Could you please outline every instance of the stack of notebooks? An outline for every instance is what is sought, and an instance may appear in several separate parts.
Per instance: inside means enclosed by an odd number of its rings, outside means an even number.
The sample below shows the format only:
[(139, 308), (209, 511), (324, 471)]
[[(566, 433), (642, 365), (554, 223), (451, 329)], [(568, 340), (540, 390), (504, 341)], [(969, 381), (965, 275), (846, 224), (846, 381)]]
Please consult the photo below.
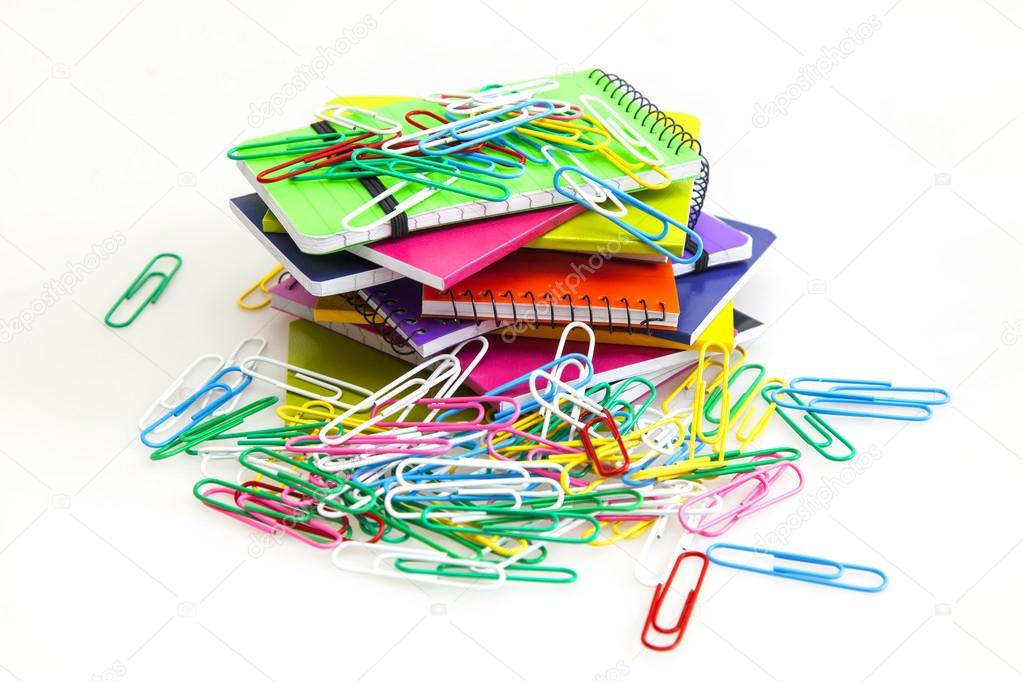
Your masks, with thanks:
[[(332, 358), (372, 362), (362, 345), (389, 367), (395, 359), (414, 365), (437, 353), (456, 352), (471, 359), (480, 347), (467, 342), (486, 335), (490, 349), (465, 380), (474, 391), (487, 392), (553, 359), (565, 324), (583, 321), (596, 331), (594, 367), (598, 383), (642, 376), (659, 385), (693, 363), (699, 342), (740, 343), (756, 337), (763, 325), (731, 303), (775, 240), (771, 231), (701, 211), (709, 169), (697, 142), (699, 123), (693, 115), (662, 111), (622, 78), (596, 69), (507, 85), (424, 97), (348, 97), (329, 103), (313, 125), (247, 141), (230, 152), (255, 192), (231, 200), (231, 208), (244, 227), (282, 264), (289, 274), (271, 289), (273, 307), (303, 320), (292, 323), (291, 344), (329, 343)], [(555, 171), (564, 166), (580, 167), (603, 183), (640, 201), (647, 211), (600, 196), (604, 210), (594, 210), (555, 183)], [(496, 112), (490, 119), (457, 127), (463, 113)], [(587, 340), (580, 334), (569, 342), (565, 352), (586, 352)], [(602, 195), (592, 183), (579, 191)], [(313, 324), (335, 333), (312, 331)], [(667, 223), (664, 215), (689, 231)]]

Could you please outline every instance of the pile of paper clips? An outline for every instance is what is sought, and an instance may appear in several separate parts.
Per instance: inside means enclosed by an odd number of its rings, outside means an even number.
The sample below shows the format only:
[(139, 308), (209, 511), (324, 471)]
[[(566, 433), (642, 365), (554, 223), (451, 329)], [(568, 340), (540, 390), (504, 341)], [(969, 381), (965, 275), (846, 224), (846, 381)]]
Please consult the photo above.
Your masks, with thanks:
[[(849, 460), (857, 450), (824, 416), (920, 420), (950, 397), (941, 389), (896, 386), (882, 382), (801, 377), (790, 382), (768, 377), (763, 366), (746, 362), (744, 351), (707, 344), (682, 383), (655, 408), (655, 387), (645, 378), (626, 379), (615, 386), (594, 382), (591, 357), (579, 353), (561, 354), (533, 371), (483, 396), (456, 395), (466, 374), (488, 349), (484, 338), (478, 355), (465, 367), (454, 352), (437, 355), (376, 391), (259, 355), (237, 360), (243, 347), (253, 342), (262, 353), (261, 339), (245, 339), (226, 362), (219, 354), (201, 357), (212, 366), (202, 387), (176, 401), (169, 399), (182, 388), (180, 378), (161, 395), (140, 421), (141, 437), (157, 461), (183, 452), (198, 458), (204, 477), (211, 460), (235, 459), (241, 468), (236, 481), (205, 477), (195, 485), (194, 494), (205, 506), (267, 533), (291, 537), (314, 548), (330, 550), (333, 563), (341, 570), (476, 589), (497, 589), (510, 582), (569, 583), (578, 577), (574, 568), (547, 564), (548, 543), (605, 545), (646, 536), (644, 556), (670, 523), (682, 526), (673, 564), (664, 567), (656, 581), (636, 575), (655, 587), (642, 635), (643, 644), (659, 651), (675, 647), (681, 639), (709, 563), (847, 589), (879, 592), (888, 582), (876, 568), (720, 543), (704, 552), (684, 551), (697, 537), (716, 538), (752, 516), (796, 494), (803, 486), (799, 450), (789, 446), (752, 447), (771, 419), (779, 415), (803, 444), (832, 461)], [(309, 399), (306, 403), (276, 407), (284, 426), (246, 430), (246, 420), (279, 402), (273, 395), (237, 407), (240, 397), (255, 379)], [(676, 620), (666, 625), (662, 609), (675, 575), (687, 560), (703, 564)], [(295, 373), (291, 385), (263, 373), (267, 365)], [(574, 322), (564, 333), (581, 328), (593, 338), (588, 326)]]
[[(563, 196), (603, 215), (675, 263), (694, 263), (703, 250), (700, 236), (687, 225), (657, 211), (608, 182), (595, 176), (579, 155), (593, 154), (607, 161), (642, 189), (668, 188), (673, 179), (663, 166), (670, 160), (642, 136), (630, 122), (601, 99), (582, 93), (577, 104), (541, 96), (559, 87), (558, 80), (544, 78), (467, 93), (443, 93), (426, 96), (425, 101), (443, 106), (443, 114), (424, 109), (406, 111), (403, 121), (417, 130), (403, 134), (403, 123), (361, 106), (330, 104), (320, 111), (312, 133), (241, 144), (228, 150), (228, 159), (240, 161), (288, 157), (256, 174), (257, 183), (344, 181), (359, 179), (373, 183), (385, 176), (394, 180), (390, 186), (376, 185), (373, 198), (343, 217), (340, 225), (349, 232), (378, 227), (441, 191), (461, 195), (467, 199), (502, 203), (511, 197), (506, 181), (525, 175), (529, 166), (554, 169), (553, 187)], [(659, 134), (669, 148), (687, 146), (699, 152), (699, 144), (689, 133), (646, 101), (649, 119), (657, 111), (663, 124)], [(689, 257), (670, 252), (658, 243), (671, 228), (681, 229), (698, 249)], [(629, 204), (662, 220), (662, 229), (648, 233), (621, 219)], [(590, 75), (606, 88), (623, 84), (618, 78), (595, 69)], [(696, 180), (696, 196), (701, 198), (707, 175), (704, 169)], [(365, 216), (390, 201), (394, 205), (366, 223)], [(398, 203), (393, 197), (407, 188), (418, 190)], [(703, 200), (696, 200), (696, 215)]]

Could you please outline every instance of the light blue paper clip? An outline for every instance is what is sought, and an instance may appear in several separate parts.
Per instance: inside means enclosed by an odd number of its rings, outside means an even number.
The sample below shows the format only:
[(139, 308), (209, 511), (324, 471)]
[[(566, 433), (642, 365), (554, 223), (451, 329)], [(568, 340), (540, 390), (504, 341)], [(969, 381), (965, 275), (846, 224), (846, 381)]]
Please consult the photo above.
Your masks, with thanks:
[[(951, 399), (948, 391), (938, 388), (893, 386), (891, 382), (810, 377), (799, 377), (790, 382), (789, 386), (764, 393), (764, 397), (782, 408), (806, 411), (821, 414), (907, 421), (924, 421), (930, 419), (933, 413), (930, 406), (945, 404)], [(890, 411), (858, 409), (854, 406), (891, 407)], [(903, 395), (928, 395), (936, 397), (913, 399), (896, 397)], [(799, 387), (806, 384), (818, 385), (819, 391)], [(779, 397), (790, 397), (792, 402), (780, 401)], [(797, 398), (811, 398), (804, 404)]]
[[(692, 229), (621, 190), (575, 166), (563, 166), (554, 173), (553, 182), (555, 189), (561, 194), (569, 199), (603, 215), (637, 239), (643, 242), (674, 263), (689, 264), (696, 262), (703, 253), (704, 247), (701, 237)], [(634, 226), (629, 224), (616, 215), (612, 215), (599, 209), (587, 196), (580, 195), (564, 185), (562, 178), (566, 172), (577, 174), (593, 185), (599, 188), (622, 204), (630, 206), (661, 221), (662, 229), (657, 233), (647, 233)], [(680, 256), (671, 253), (657, 243), (667, 235), (672, 226), (686, 233), (686, 249), (695, 244), (695, 249), (691, 256)]]
[[(712, 563), (741, 570), (844, 589), (863, 592), (879, 592), (887, 588), (888, 580), (886, 574), (879, 569), (867, 566), (841, 563), (826, 559), (793, 553), (768, 550), (727, 543), (714, 543), (706, 549), (705, 554)], [(825, 568), (831, 570), (809, 570), (776, 564), (766, 568), (720, 558), (715, 553), (722, 550), (726, 550)], [(876, 585), (863, 585), (841, 579), (855, 572), (867, 573), (879, 577), (881, 582)]]
[[(555, 109), (554, 103), (548, 100), (534, 99), (463, 119), (452, 125), (446, 126), (421, 140), (418, 146), (421, 153), (434, 156), (456, 153), (507, 133), (528, 122), (551, 115)], [(456, 143), (450, 146), (441, 146), (429, 144), (448, 137), (453, 138)], [(514, 116), (508, 120), (498, 121), (502, 116), (524, 111), (531, 108), (535, 110)]]
[[(252, 382), (252, 377), (243, 373), (239, 366), (230, 366), (221, 370), (197, 390), (172, 409), (142, 430), (140, 437), (142, 443), (152, 448), (159, 448), (172, 442), (182, 433), (208, 417), (243, 391)], [(198, 400), (208, 393), (212, 394), (216, 390), (224, 393), (216, 398), (209, 397), (195, 414), (191, 416), (184, 426), (170, 434), (166, 439), (158, 442), (151, 439), (152, 434), (170, 419), (179, 417), (192, 407)], [(235, 387), (219, 381), (226, 375), (233, 372), (242, 373), (243, 378)]]

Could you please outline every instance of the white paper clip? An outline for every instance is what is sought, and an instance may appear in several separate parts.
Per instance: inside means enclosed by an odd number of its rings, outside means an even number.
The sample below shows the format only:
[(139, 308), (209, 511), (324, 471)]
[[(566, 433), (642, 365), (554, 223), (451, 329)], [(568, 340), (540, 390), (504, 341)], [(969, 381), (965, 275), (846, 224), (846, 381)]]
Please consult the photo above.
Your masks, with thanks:
[[(265, 356), (254, 355), (243, 359), (239, 366), (245, 374), (288, 392), (308, 398), (322, 401), (343, 409), (348, 409), (353, 405), (342, 398), (350, 393), (355, 395), (360, 403), (367, 396), (372, 394), (366, 388)], [(266, 363), (295, 373), (296, 379), (326, 389), (328, 394), (316, 393), (301, 387), (289, 385), (285, 382), (257, 372), (254, 367), (259, 363)]]
[[(484, 561), (458, 558), (433, 550), (398, 547), (389, 544), (346, 541), (337, 546), (331, 554), (332, 563), (338, 568), (347, 571), (423, 583), (436, 584), (465, 589), (486, 590), (498, 589), (506, 583), (506, 570), (500, 565)], [(408, 573), (397, 570), (390, 563), (396, 560), (404, 560), (434, 563), (467, 568), (481, 577), (477, 580), (416, 573)]]

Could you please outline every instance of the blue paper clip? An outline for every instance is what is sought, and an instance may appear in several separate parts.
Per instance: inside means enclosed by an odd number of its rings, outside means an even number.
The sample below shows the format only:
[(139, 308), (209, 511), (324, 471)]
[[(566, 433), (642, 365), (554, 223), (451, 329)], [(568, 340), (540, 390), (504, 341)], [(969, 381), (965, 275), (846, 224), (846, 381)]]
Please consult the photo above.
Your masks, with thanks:
[[(231, 386), (221, 383), (208, 383), (186, 398), (179, 404), (142, 430), (140, 437), (142, 443), (152, 448), (159, 448), (172, 442), (182, 433), (200, 422), (233, 397)], [(161, 441), (154, 441), (149, 436), (171, 418), (179, 417), (183, 414), (195, 403), (207, 393), (221, 390), (224, 394), (211, 400), (194, 414), (183, 427), (172, 432), (168, 437)]]
[(550, 163), (546, 157), (540, 151), (544, 145), (532, 139), (522, 135), (515, 130), (496, 140), (502, 145), (524, 156), (529, 163), (540, 165), (547, 165)]
[[(800, 384), (831, 384), (830, 388), (823, 388), (828, 393), (838, 393), (845, 397), (870, 400), (874, 399), (898, 403), (932, 405), (948, 404), (951, 396), (947, 390), (934, 387), (907, 387), (895, 386), (890, 382), (810, 377), (799, 377), (789, 382), (789, 388), (803, 395), (807, 394)], [(938, 396), (934, 399), (899, 397), (901, 395), (929, 395)], [(878, 392), (882, 395), (872, 395)]]
[[(698, 234), (685, 225), (580, 168), (573, 166), (563, 166), (554, 173), (553, 182), (555, 189), (564, 196), (584, 206), (588, 209), (599, 213), (616, 224), (637, 239), (643, 242), (675, 263), (682, 264), (690, 264), (696, 262), (703, 253), (703, 242)], [(564, 186), (562, 178), (566, 172), (575, 173), (597, 186), (620, 203), (626, 204), (660, 220), (662, 224), (661, 232), (649, 234), (626, 222), (619, 217), (602, 210), (587, 197), (579, 194)], [(667, 235), (671, 227), (682, 230), (686, 235), (687, 250), (694, 244), (693, 254), (687, 257), (672, 254), (657, 243)]]
[[(172, 442), (182, 433), (205, 419), (244, 390), (252, 382), (252, 377), (242, 372), (239, 366), (230, 366), (221, 370), (197, 390), (172, 409), (141, 431), (140, 440), (150, 448), (159, 448)], [(214, 398), (209, 397), (189, 419), (185, 426), (175, 431), (163, 441), (154, 441), (150, 437), (157, 429), (169, 420), (181, 416), (205, 395), (216, 391), (223, 391), (223, 395)], [(233, 372), (241, 373), (244, 377), (237, 385), (231, 386), (220, 381), (226, 375)]]
[[(867, 566), (841, 563), (826, 559), (792, 553), (775, 551), (727, 543), (715, 543), (706, 549), (705, 554), (712, 563), (732, 568), (827, 586), (863, 592), (879, 592), (885, 589), (888, 583), (887, 575), (879, 569)], [(719, 550), (731, 550), (737, 552), (825, 568), (830, 570), (811, 570), (776, 564), (766, 568), (732, 561), (714, 556)], [(855, 572), (868, 573), (879, 577), (881, 581), (878, 585), (863, 585), (841, 579)]]
[[(452, 125), (448, 125), (419, 141), (418, 148), (421, 153), (434, 156), (450, 154), (464, 150), (509, 132), (525, 123), (548, 116), (554, 112), (556, 106), (550, 100), (534, 99), (501, 108), (479, 115), (463, 119)], [(440, 146), (433, 143), (448, 137), (452, 138), (457, 142), (450, 146)], [(496, 121), (505, 115), (517, 112), (525, 112), (504, 121)], [(530, 107), (535, 111), (527, 111)]]
[[(907, 421), (924, 421), (930, 419), (933, 413), (930, 406), (947, 403), (950, 398), (948, 391), (937, 388), (893, 386), (890, 382), (809, 377), (800, 377), (793, 380), (787, 388), (780, 388), (764, 392), (764, 397), (782, 408), (798, 410), (822, 414)], [(938, 397), (927, 399), (907, 399), (889, 398), (885, 395), (930, 394)], [(890, 407), (889, 411), (856, 409), (856, 406)], [(815, 384), (820, 386), (820, 390), (800, 389), (801, 384)], [(789, 396), (791, 402), (780, 401), (779, 397)], [(800, 397), (811, 398), (806, 404), (800, 401)]]
[[(826, 415), (884, 419), (900, 421), (925, 421), (930, 419), (933, 413), (928, 405), (902, 402), (864, 399), (851, 397), (844, 399), (839, 395), (827, 392), (795, 391), (789, 388), (779, 388), (765, 393), (765, 398), (780, 408), (803, 411)], [(839, 408), (833, 405), (869, 405), (890, 407), (890, 411)], [(806, 403), (795, 402), (796, 396), (811, 397), (810, 401)], [(789, 402), (779, 399), (786, 396), (793, 399)]]

